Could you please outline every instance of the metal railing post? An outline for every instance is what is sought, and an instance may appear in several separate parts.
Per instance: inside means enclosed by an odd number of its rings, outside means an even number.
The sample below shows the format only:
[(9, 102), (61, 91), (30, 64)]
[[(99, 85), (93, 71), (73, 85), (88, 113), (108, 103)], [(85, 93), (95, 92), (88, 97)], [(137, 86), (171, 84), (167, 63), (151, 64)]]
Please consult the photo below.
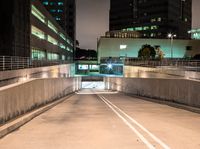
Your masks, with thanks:
[(5, 56), (3, 56), (3, 72), (5, 69)]

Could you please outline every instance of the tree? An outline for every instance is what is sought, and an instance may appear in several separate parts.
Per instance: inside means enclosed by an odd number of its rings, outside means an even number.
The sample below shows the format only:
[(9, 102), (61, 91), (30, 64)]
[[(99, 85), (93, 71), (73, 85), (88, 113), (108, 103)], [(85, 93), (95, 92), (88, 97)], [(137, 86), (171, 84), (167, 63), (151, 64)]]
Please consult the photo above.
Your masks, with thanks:
[(143, 60), (155, 59), (156, 53), (155, 49), (153, 49), (155, 48), (150, 45), (146, 44), (145, 45), (144, 44), (138, 52), (138, 58), (145, 59)]

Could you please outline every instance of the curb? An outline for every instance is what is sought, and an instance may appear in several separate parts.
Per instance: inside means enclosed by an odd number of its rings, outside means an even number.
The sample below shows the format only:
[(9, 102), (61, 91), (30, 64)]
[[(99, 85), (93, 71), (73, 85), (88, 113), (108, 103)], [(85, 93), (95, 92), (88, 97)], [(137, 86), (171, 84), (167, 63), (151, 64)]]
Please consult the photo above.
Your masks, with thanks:
[(27, 123), (36, 117), (49, 110), (59, 104), (63, 102), (67, 99), (74, 95), (75, 94), (70, 94), (68, 95), (45, 106), (35, 110), (29, 113), (24, 115), (25, 116), (20, 117), (15, 120), (3, 125), (3, 126), (0, 127), (0, 139), (4, 137), (10, 133), (14, 131)]
[(196, 113), (200, 114), (200, 108), (190, 106), (179, 103), (167, 101), (165, 100), (153, 99), (148, 97), (140, 96), (132, 94), (130, 94), (124, 93), (127, 95), (132, 97), (139, 98), (139, 99), (151, 102), (157, 103), (159, 104), (166, 105), (176, 108), (185, 110)]

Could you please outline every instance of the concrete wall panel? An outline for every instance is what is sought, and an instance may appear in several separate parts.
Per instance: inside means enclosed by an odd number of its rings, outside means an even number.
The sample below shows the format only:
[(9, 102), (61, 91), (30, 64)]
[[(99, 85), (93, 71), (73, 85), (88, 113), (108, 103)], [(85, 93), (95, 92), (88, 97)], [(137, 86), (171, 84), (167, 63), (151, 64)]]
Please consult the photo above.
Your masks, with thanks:
[(2, 124), (8, 120), (9, 120), (17, 116), (27, 112), (35, 108), (60, 98), (81, 88), (81, 79), (79, 78), (52, 78), (50, 79), (35, 79), (28, 82), (8, 87), (2, 87), (0, 90), (0, 124)]
[(108, 89), (120, 91), (125, 93), (154, 98), (161, 100), (165, 100), (179, 103), (189, 105), (189, 106), (200, 107), (200, 96), (199, 92), (200, 88), (200, 82), (198, 81), (189, 80), (183, 79), (171, 79), (151, 78), (104, 78), (105, 84), (105, 88)]

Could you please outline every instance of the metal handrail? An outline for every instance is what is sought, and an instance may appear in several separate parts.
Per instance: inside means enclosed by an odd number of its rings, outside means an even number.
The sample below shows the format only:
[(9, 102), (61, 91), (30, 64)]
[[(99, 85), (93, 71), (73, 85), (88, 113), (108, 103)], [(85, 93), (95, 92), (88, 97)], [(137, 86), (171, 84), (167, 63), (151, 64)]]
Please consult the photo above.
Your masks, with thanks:
[(38, 67), (49, 66), (61, 64), (66, 64), (71, 63), (71, 61), (57, 60), (33, 60), (29, 57), (25, 57), (11, 56), (0, 56), (0, 71), (15, 70), (19, 69), (32, 68)]

